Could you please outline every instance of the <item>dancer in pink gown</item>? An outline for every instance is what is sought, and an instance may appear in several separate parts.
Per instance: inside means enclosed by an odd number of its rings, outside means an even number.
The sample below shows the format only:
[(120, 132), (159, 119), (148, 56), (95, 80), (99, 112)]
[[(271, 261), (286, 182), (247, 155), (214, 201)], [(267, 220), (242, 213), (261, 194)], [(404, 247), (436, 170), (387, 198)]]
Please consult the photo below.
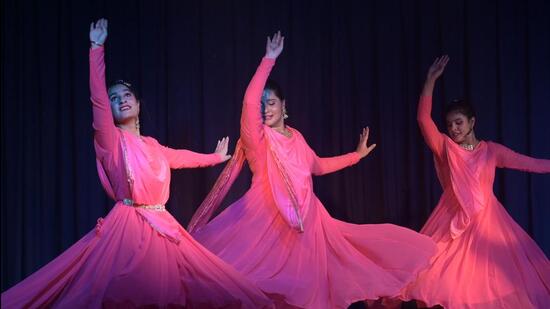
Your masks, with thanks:
[[(283, 48), (284, 39), (278, 32), (272, 39), (268, 38), (266, 53), (248, 87), (244, 99), (241, 121), (241, 137), (235, 154), (218, 180), (214, 188), (193, 217), (188, 229), (199, 242), (247, 276), (265, 292), (295, 307), (308, 308), (344, 308), (356, 301), (398, 296), (402, 288), (414, 279), (419, 271), (428, 266), (429, 260), (435, 252), (435, 245), (428, 237), (401, 227), (388, 224), (372, 225), (356, 225), (333, 219), (313, 192), (312, 175), (328, 174), (352, 165), (369, 154), (376, 145), (367, 146), (368, 128), (363, 130), (357, 150), (337, 157), (321, 158), (310, 148), (299, 131), (284, 124), (286, 112), (284, 97), (277, 86), (265, 84), (270, 72)], [(234, 180), (245, 158), (253, 173), (252, 185), (245, 195), (207, 224), (209, 219)]]
[(407, 293), (409, 298), (425, 301), (428, 306), (441, 305), (447, 308), (523, 308), (550, 308), (550, 264), (546, 256), (536, 244), (509, 215), (496, 198), (492, 190), (496, 168), (509, 168), (540, 173), (550, 173), (550, 160), (535, 159), (517, 153), (497, 143), (477, 139), (474, 131), (475, 115), (471, 106), (462, 102), (454, 102), (445, 112), (448, 136), (439, 132), (431, 117), (432, 95), (435, 82), (443, 72), (449, 58), (444, 56), (435, 60), (429, 70), (418, 108), (418, 122), (425, 140), (433, 154), (438, 177), (443, 188), (443, 193), (437, 206), (420, 233), (431, 236), (438, 245), (438, 252), (432, 265), (421, 274), (416, 282), (410, 286)]
[(90, 52), (90, 85), (93, 115), (94, 138), (99, 175), (105, 190), (117, 202), (105, 219), (99, 221), (97, 227), (54, 260), (1, 295), (2, 308), (100, 308), (104, 307), (121, 308), (147, 307), (152, 308), (260, 308), (271, 305), (271, 301), (243, 276), (194, 240), (164, 208), (169, 196), (170, 168), (188, 168), (214, 165), (227, 160), (227, 139), (221, 140), (214, 154), (202, 154), (184, 150), (175, 150), (162, 146), (153, 138), (140, 135), (138, 126), (139, 102), (129, 83), (117, 82), (107, 90), (105, 85), (104, 42), (107, 36), (107, 21), (103, 19), (90, 26), (90, 38), (92, 45)]

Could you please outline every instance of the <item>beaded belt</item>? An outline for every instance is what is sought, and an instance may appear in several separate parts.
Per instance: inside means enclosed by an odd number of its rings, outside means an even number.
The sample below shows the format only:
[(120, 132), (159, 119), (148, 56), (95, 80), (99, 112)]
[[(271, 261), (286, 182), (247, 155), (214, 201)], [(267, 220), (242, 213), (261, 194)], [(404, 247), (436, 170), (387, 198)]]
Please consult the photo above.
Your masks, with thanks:
[(123, 204), (128, 206), (145, 209), (157, 211), (166, 211), (165, 206), (166, 205), (161, 204), (149, 205), (139, 204), (135, 204), (133, 200), (131, 199), (126, 198), (122, 200), (122, 202)]

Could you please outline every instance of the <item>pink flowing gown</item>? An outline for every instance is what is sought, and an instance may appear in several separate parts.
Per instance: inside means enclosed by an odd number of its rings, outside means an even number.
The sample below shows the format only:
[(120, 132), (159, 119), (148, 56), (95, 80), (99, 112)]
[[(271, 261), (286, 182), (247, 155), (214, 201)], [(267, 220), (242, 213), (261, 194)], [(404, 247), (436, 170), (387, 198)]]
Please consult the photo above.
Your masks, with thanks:
[(550, 264), (544, 253), (529, 236), (509, 215), (494, 195), (493, 186), (496, 168), (509, 168), (538, 173), (550, 173), (550, 160), (535, 159), (517, 153), (497, 143), (482, 140), (472, 152), (462, 148), (447, 136), (439, 132), (431, 117), (432, 97), (421, 97), (418, 109), (418, 119), (421, 130), (426, 142), (433, 153), (438, 177), (443, 188), (443, 193), (438, 204), (421, 232), (432, 237), (438, 246), (438, 252), (431, 267), (422, 272), (418, 279), (408, 290), (409, 298), (421, 300), (430, 306), (439, 304), (447, 308), (508, 308), (512, 309), (525, 308), (550, 308)]
[(297, 130), (290, 128), (291, 138), (285, 137), (262, 123), (261, 110), (261, 97), (266, 80), (275, 61), (264, 57), (245, 94), (241, 123), (241, 139), (247, 160), (253, 173), (252, 185), (246, 194), (206, 225), (191, 232), (198, 241), (249, 278), (264, 291), (275, 298), (280, 297), (286, 304), (303, 308), (346, 308), (350, 304), (360, 300), (399, 296), (402, 288), (414, 279), (419, 271), (428, 266), (429, 260), (435, 252), (435, 244), (427, 237), (407, 229), (389, 224), (371, 225), (359, 225), (346, 223), (332, 218), (313, 192), (312, 175), (321, 175), (337, 171), (358, 162), (360, 158), (356, 152), (329, 158), (319, 158), (307, 144), (303, 137)]
[[(95, 147), (100, 179), (108, 194), (118, 201), (105, 219), (99, 222), (97, 227), (55, 259), (18, 284), (2, 294), (2, 308), (103, 308), (131, 308), (147, 306), (147, 308), (259, 308), (272, 305), (270, 300), (256, 287), (230, 266), (196, 242), (162, 206), (167, 202), (169, 195), (170, 169), (209, 166), (222, 162), (218, 154), (200, 154), (185, 150), (174, 150), (161, 145), (151, 137), (140, 137), (115, 127), (105, 84), (104, 48), (90, 50), (90, 86), (93, 105), (93, 124), (95, 131)], [(137, 206), (127, 205), (130, 199)]]

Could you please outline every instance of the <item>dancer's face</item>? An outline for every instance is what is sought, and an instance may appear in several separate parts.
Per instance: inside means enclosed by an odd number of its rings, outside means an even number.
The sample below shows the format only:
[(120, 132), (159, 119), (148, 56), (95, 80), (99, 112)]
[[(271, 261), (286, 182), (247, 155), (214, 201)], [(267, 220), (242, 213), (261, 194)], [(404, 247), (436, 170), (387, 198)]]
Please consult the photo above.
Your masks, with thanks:
[(109, 88), (109, 96), (112, 112), (114, 119), (117, 124), (124, 123), (131, 119), (134, 119), (138, 117), (140, 109), (139, 102), (129, 88), (122, 84), (118, 84)]
[(277, 97), (272, 90), (266, 89), (268, 90), (264, 90), (262, 97), (262, 115), (264, 120), (264, 124), (268, 125), (270, 127), (279, 127), (284, 125), (283, 112), (285, 105), (285, 101)]
[(457, 143), (463, 143), (469, 135), (473, 132), (475, 121), (475, 117), (469, 118), (465, 115), (461, 113), (457, 112), (452, 112), (446, 115), (446, 121), (448, 134), (453, 141)]

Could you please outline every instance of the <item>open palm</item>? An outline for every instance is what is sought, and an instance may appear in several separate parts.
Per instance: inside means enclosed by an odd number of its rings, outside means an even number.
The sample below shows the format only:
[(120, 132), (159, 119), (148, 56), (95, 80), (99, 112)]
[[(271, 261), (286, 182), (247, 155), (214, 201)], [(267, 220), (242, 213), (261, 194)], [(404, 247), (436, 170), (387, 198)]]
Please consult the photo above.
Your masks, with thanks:
[(99, 19), (94, 25), (93, 21), (90, 25), (90, 31), (89, 35), (90, 41), (100, 45), (104, 44), (108, 34), (107, 29), (108, 25), (108, 21), (105, 19)]
[(368, 140), (370, 131), (368, 127), (364, 128), (363, 129), (361, 135), (360, 133), (359, 142), (356, 151), (360, 156), (362, 158), (366, 157), (376, 146), (376, 144), (368, 145)]
[(271, 39), (269, 36), (267, 39), (266, 48), (266, 52), (265, 57), (267, 58), (276, 59), (281, 53), (284, 47), (284, 37), (282, 36), (280, 31), (276, 32)]
[(450, 59), (448, 55), (443, 55), (443, 56), (436, 58), (430, 67), (428, 73), (428, 79), (430, 79), (434, 80), (440, 77), (442, 74), (446, 66)]

